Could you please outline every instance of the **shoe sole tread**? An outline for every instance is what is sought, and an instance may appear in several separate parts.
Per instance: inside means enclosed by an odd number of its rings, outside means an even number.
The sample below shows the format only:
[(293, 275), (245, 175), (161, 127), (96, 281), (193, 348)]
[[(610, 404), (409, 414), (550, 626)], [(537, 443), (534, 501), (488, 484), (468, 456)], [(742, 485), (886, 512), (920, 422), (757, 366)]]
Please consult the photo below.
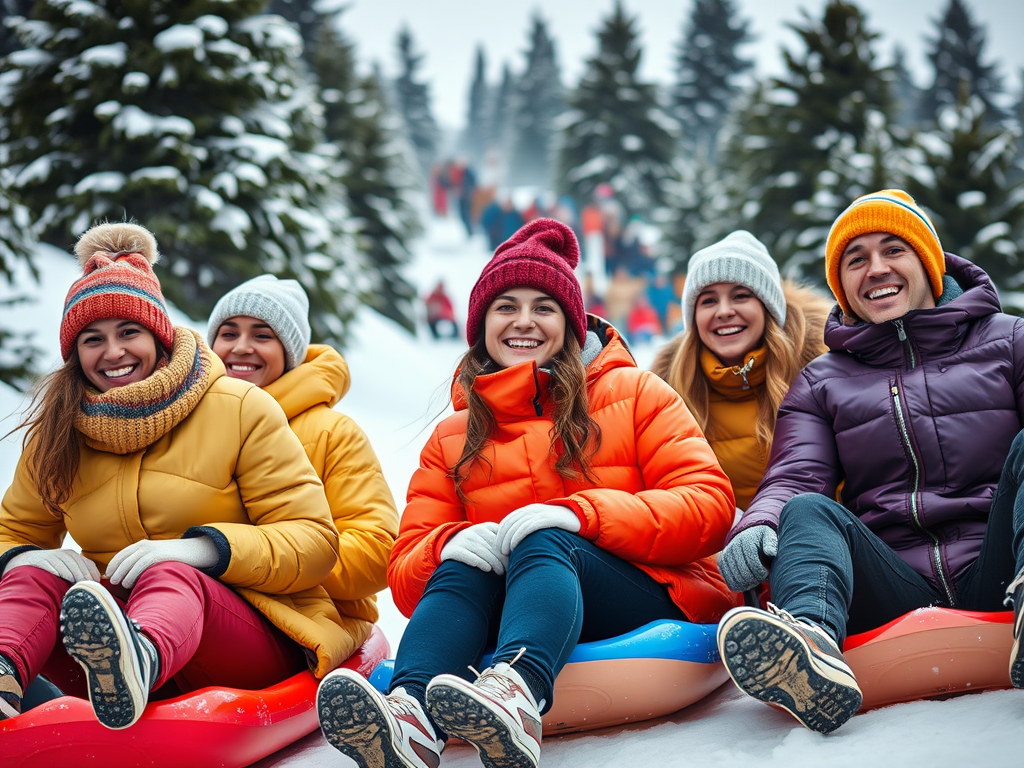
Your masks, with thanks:
[(324, 681), (317, 694), (317, 708), (323, 735), (330, 745), (353, 760), (361, 768), (414, 768), (396, 753), (393, 743), (394, 735), (387, 717), (380, 709), (377, 700), (358, 683), (345, 677), (336, 677)]

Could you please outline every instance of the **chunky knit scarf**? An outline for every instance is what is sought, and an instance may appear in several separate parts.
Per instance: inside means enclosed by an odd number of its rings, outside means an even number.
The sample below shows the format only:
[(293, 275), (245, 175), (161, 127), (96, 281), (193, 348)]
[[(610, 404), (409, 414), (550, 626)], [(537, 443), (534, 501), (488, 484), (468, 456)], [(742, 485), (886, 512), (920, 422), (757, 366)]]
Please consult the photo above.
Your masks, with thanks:
[(74, 426), (99, 449), (121, 455), (137, 452), (151, 445), (171, 430), (190, 414), (210, 386), (213, 354), (201, 337), (190, 329), (177, 327), (170, 359), (145, 380), (101, 392), (88, 385)]

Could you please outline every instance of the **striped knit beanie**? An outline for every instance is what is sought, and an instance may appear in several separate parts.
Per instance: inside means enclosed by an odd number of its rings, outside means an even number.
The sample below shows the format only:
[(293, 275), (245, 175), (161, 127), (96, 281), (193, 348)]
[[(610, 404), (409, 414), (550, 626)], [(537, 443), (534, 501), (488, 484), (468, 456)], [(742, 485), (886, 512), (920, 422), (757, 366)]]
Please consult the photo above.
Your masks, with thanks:
[(507, 241), (498, 247), (494, 255), (481, 274), (471, 292), (467, 322), (467, 339), (471, 347), (478, 340), (483, 329), (485, 313), (491, 304), (503, 291), (518, 287), (529, 287), (546, 293), (558, 302), (565, 314), (568, 326), (573, 330), (582, 348), (586, 338), (586, 318), (580, 285), (574, 273), (580, 257), (579, 247), (573, 230), (557, 220), (541, 218), (530, 222), (521, 228)]
[(944, 252), (933, 224), (925, 213), (906, 192), (896, 189), (888, 189), (859, 197), (838, 217), (832, 226), (826, 243), (826, 274), (828, 284), (844, 313), (850, 315), (851, 310), (841, 283), (839, 270), (842, 255), (850, 242), (861, 235), (880, 232), (895, 235), (910, 245), (922, 262), (931, 285), (933, 295), (936, 300), (942, 295), (945, 266)]
[(308, 297), (299, 282), (293, 279), (278, 279), (275, 275), (266, 274), (250, 279), (228, 292), (216, 303), (209, 319), (207, 339), (212, 348), (222, 324), (232, 317), (244, 316), (255, 318), (269, 325), (276, 335), (284, 348), (286, 360), (285, 370), (291, 370), (305, 361), (311, 338)]
[(135, 321), (150, 330), (165, 349), (171, 350), (174, 339), (174, 329), (169, 318), (159, 282), (151, 266), (159, 257), (155, 237), (147, 229), (134, 224), (117, 223), (96, 225), (82, 235), (75, 247), (75, 253), (83, 267), (84, 274), (71, 287), (66, 297), (60, 331), (61, 358), (68, 361), (80, 331), (95, 320), (118, 318)]

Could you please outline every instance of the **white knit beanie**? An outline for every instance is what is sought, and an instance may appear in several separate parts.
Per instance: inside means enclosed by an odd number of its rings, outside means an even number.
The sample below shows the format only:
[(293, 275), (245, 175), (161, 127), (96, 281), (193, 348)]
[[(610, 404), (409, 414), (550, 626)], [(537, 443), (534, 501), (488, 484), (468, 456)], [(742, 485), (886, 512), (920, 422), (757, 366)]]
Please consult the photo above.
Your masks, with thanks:
[(227, 293), (216, 303), (210, 316), (207, 335), (211, 348), (221, 325), (230, 318), (240, 316), (252, 317), (267, 323), (275, 333), (284, 347), (286, 362), (285, 371), (293, 369), (305, 360), (311, 336), (311, 330), (308, 317), (309, 307), (308, 297), (300, 284), (294, 279), (279, 279), (273, 275), (265, 274), (249, 280)]
[(690, 259), (682, 297), (685, 327), (692, 327), (697, 297), (708, 286), (717, 283), (737, 283), (748, 287), (758, 298), (780, 327), (784, 327), (786, 316), (786, 304), (781, 284), (778, 266), (769, 253), (765, 245), (750, 233), (744, 230), (738, 230), (731, 233), (722, 240), (696, 252)]

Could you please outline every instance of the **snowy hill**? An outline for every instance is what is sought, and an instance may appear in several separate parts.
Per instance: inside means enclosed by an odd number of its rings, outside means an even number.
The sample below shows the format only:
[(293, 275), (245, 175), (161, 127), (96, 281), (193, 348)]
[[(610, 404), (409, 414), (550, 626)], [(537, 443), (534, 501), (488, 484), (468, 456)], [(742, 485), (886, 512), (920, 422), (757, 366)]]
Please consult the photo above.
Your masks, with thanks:
[[(542, 768), (699, 766), (709, 768), (737, 766), (859, 768), (867, 766), (918, 765), (941, 768), (979, 764), (989, 768), (1020, 768), (1024, 761), (1024, 691), (998, 691), (889, 707), (858, 716), (828, 738), (805, 730), (789, 716), (745, 697), (728, 682), (702, 701), (672, 716), (639, 724), (547, 739), (541, 758)], [(353, 417), (370, 437), (400, 508), (421, 447), (433, 423), (446, 412), (451, 374), (465, 347), (464, 341), (433, 341), (423, 329), (416, 338), (370, 311), (363, 311), (354, 325), (353, 336), (345, 353), (352, 373), (352, 389), (338, 408)], [(452, 220), (431, 224), (426, 237), (416, 245), (416, 260), (407, 273), (423, 294), (442, 276), (457, 307), (463, 315), (472, 285), (489, 256), (481, 239), (467, 240), (460, 224)], [(75, 259), (53, 248), (41, 247), (38, 262), (43, 284), (31, 292), (39, 297), (37, 304), (0, 313), (0, 326), (34, 330), (54, 365), (59, 361), (57, 338), (63, 298), (78, 269)], [(315, 733), (256, 765), (263, 767), (319, 768), (352, 766), (351, 762), (326, 745), (319, 733)], [(406, 623), (385, 592), (380, 598), (381, 624), (395, 651)], [(8, 486), (21, 448), (16, 437), (0, 441), (0, 485)], [(465, 768), (481, 765), (472, 748), (455, 744), (442, 757), (442, 767)], [(25, 399), (0, 384), (0, 418), (21, 409)], [(634, 350), (641, 365), (649, 363), (655, 347)], [(204, 331), (205, 327), (172, 313), (173, 321)], [(5, 432), (17, 424), (17, 416), (0, 421)]]

